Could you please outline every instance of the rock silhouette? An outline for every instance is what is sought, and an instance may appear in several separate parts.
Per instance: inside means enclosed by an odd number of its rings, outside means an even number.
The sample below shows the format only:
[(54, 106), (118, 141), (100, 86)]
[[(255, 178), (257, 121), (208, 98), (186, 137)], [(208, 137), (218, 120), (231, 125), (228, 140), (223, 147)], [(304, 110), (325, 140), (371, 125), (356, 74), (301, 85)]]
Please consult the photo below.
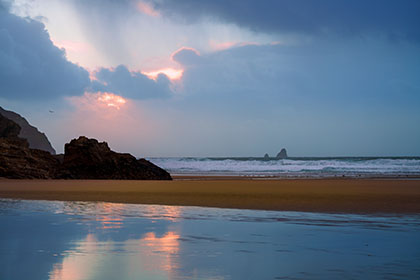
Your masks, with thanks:
[(18, 137), (21, 129), (19, 125), (1, 115), (0, 116), (0, 177), (20, 179), (48, 179), (53, 178), (60, 161), (48, 152), (36, 149), (30, 149), (27, 140)]
[(285, 148), (282, 148), (284, 149), (280, 149), (282, 150), (277, 154), (276, 159), (284, 159), (288, 158), (287, 152)]
[(163, 169), (144, 159), (137, 160), (135, 157), (129, 154), (118, 153), (111, 150), (105, 142), (99, 142), (95, 139), (89, 139), (82, 136), (65, 145), (65, 155), (53, 155), (48, 152), (37, 149), (31, 149), (27, 140), (19, 137), (21, 129), (17, 123), (0, 114), (0, 177), (19, 179), (120, 179), (143, 180), (172, 180), (170, 174)]
[(6, 110), (0, 107), (0, 114), (19, 125), (21, 129), (20, 130), (19, 137), (27, 140), (29, 144), (29, 148), (33, 149), (37, 149), (46, 151), (54, 155), (56, 152), (49, 141), (46, 135), (38, 130), (37, 128), (29, 124), (29, 122), (23, 117), (15, 112)]
[(76, 179), (136, 179), (171, 180), (170, 174), (164, 170), (150, 162), (144, 159), (137, 160), (134, 156), (124, 153), (118, 153), (111, 150), (106, 142), (99, 142), (95, 139), (92, 139), (82, 136), (77, 139), (73, 139), (70, 143), (66, 144), (63, 162), (59, 171), (57, 177), (61, 178)]

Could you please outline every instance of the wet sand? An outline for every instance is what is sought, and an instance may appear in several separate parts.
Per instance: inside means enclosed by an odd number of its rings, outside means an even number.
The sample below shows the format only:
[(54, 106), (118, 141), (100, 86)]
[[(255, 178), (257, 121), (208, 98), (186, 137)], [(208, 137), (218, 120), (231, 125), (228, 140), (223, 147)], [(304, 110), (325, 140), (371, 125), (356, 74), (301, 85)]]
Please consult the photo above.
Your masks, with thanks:
[(237, 178), (199, 179), (201, 178), (184, 178), (172, 181), (135, 181), (99, 180), (0, 180), (0, 198), (48, 200), (79, 201), (98, 201), (126, 203), (196, 206), (249, 209), (317, 212), (340, 213), (420, 213), (420, 180), (380, 179), (305, 179), (283, 180), (256, 180)]

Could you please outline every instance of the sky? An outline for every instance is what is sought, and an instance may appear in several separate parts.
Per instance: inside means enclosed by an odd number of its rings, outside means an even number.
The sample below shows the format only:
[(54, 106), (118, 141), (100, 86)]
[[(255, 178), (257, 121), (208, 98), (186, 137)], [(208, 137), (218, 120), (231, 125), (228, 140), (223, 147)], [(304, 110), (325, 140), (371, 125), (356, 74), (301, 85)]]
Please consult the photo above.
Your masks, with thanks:
[(321, 1), (303, 0), (119, 0), (0, 0), (0, 107), (18, 112), (47, 135), (56, 150), (62, 152), (65, 143), (82, 135), (108, 142), (112, 149), (142, 157), (197, 156), (262, 156), (266, 153), (275, 156), (284, 146), (290, 156), (420, 156), (420, 16), (420, 2), (416, 0), (359, 0), (347, 1), (325, 0)]

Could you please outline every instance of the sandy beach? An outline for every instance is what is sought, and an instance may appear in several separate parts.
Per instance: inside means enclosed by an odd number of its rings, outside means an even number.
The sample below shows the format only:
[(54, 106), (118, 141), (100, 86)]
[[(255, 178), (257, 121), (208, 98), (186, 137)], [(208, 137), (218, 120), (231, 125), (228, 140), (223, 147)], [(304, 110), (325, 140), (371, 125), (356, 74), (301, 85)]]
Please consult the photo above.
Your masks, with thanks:
[(247, 209), (344, 213), (420, 213), (420, 180), (372, 179), (329, 179), (263, 180), (235, 179), (220, 180), (192, 178), (188, 180), (160, 181), (82, 180), (0, 180), (0, 197), (5, 198), (45, 200), (82, 201), (104, 201), (109, 202), (213, 207)]

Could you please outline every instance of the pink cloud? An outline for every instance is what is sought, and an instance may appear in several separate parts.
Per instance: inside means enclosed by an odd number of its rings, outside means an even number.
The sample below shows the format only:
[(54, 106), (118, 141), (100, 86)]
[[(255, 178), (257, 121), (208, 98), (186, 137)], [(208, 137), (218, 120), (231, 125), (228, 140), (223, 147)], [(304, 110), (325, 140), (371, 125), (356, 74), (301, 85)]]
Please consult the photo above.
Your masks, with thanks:
[(98, 94), (97, 99), (98, 103), (111, 107), (115, 108), (119, 110), (125, 103), (126, 105), (127, 100), (120, 96), (112, 93), (106, 92), (99, 92), (101, 93), (96, 93)]
[[(219, 51), (228, 49), (236, 47), (250, 46), (251, 45), (260, 46), (261, 44), (257, 42), (248, 41), (240, 42), (231, 41), (223, 42), (219, 42), (214, 40), (210, 40), (209, 42), (210, 48), (214, 51)], [(276, 43), (278, 42), (273, 42)]]
[(210, 39), (209, 44), (212, 50), (216, 50), (216, 51), (228, 49), (233, 47), (238, 43), (236, 42), (231, 41), (225, 42), (218, 42)]
[(137, 4), (137, 10), (140, 12), (149, 16), (156, 17), (160, 16), (160, 15), (159, 11), (155, 10), (153, 6), (149, 3), (143, 1), (139, 1)]
[(194, 52), (197, 56), (201, 56), (200, 55), (199, 51), (193, 48), (189, 47), (182, 47), (172, 53), (170, 57), (173, 62), (174, 60), (174, 56), (175, 56), (179, 53), (186, 50), (189, 51), (191, 51)]
[(146, 72), (142, 72), (142, 74), (146, 75), (147, 77), (151, 79), (156, 80), (159, 74), (164, 74), (171, 80), (179, 80), (182, 78), (183, 72), (185, 70), (181, 69), (168, 68), (164, 68), (158, 70)]
[(93, 93), (89, 92), (85, 92), (84, 96), (76, 97), (77, 96), (68, 98), (73, 105), (77, 108), (82, 111), (89, 111), (95, 113), (99, 113), (104, 116), (108, 115), (113, 116), (113, 110), (119, 110), (128, 103), (128, 100), (120, 96), (110, 92), (99, 92)]

